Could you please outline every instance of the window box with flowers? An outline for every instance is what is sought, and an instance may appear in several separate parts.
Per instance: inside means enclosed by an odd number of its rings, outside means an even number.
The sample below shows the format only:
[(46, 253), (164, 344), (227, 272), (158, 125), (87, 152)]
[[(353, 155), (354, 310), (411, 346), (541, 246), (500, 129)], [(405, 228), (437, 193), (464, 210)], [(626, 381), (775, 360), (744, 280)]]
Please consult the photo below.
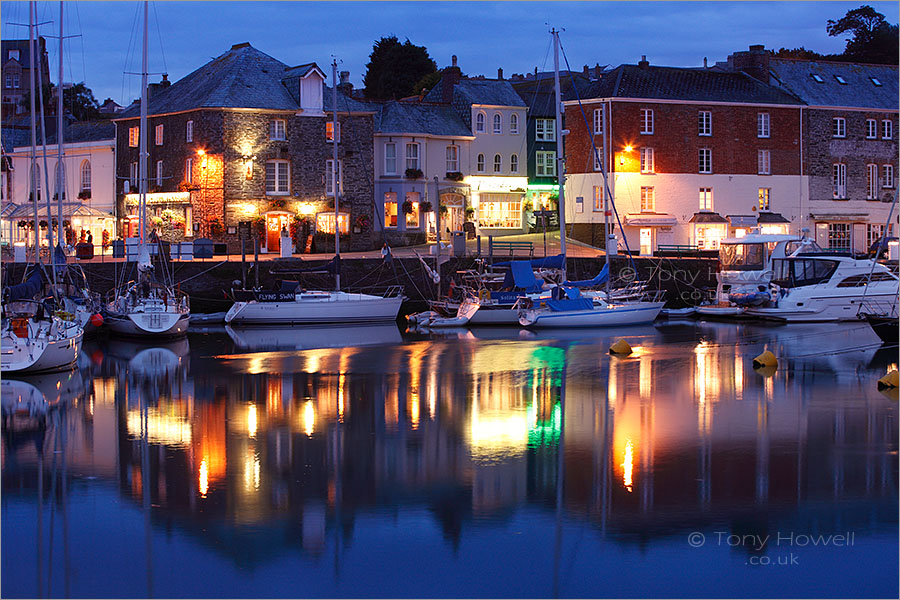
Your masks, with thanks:
[(91, 190), (89, 190), (85, 189), (80, 191), (77, 197), (81, 200), (87, 200), (91, 199)]
[(201, 187), (197, 184), (189, 182), (183, 182), (179, 184), (179, 191), (185, 192), (199, 191)]
[(459, 182), (463, 180), (464, 176), (462, 172), (454, 171), (456, 172), (447, 172), (444, 177), (448, 180)]
[(370, 221), (367, 215), (362, 214), (357, 217), (354, 224), (354, 232), (358, 233), (369, 230), (370, 225)]
[(282, 197), (276, 197), (270, 200), (270, 205), (272, 210), (285, 210), (287, 206), (287, 200)]
[(423, 170), (416, 168), (410, 168), (405, 170), (405, 175), (407, 179), (419, 179), (423, 177)]

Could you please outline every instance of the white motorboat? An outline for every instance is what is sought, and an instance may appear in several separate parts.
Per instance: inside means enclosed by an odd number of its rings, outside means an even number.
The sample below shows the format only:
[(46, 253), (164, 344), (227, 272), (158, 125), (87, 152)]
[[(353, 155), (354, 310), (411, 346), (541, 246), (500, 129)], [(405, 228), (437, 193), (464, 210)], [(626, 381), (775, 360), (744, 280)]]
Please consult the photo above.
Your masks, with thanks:
[(83, 331), (71, 314), (59, 311), (47, 315), (43, 306), (33, 301), (10, 302), (5, 308), (0, 335), (0, 373), (33, 373), (69, 369), (76, 363), (83, 339)]
[(235, 302), (225, 316), (225, 324), (244, 325), (345, 324), (392, 321), (396, 320), (403, 300), (403, 295), (384, 296), (336, 291), (312, 291), (298, 290), (293, 292), (256, 292), (255, 299)]
[(862, 301), (887, 303), (895, 302), (898, 294), (898, 277), (885, 266), (870, 259), (857, 259), (842, 253), (801, 253), (790, 257), (773, 260), (773, 275), (771, 284), (773, 300), (764, 306), (746, 308), (746, 315), (790, 322), (860, 320), (864, 318), (859, 309)]

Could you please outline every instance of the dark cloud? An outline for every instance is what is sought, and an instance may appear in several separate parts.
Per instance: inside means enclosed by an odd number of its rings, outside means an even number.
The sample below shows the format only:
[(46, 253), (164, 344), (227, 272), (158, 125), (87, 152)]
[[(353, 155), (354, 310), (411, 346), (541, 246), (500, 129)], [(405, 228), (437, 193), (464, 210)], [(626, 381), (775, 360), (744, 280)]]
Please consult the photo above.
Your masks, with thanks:
[[(570, 66), (578, 70), (582, 65), (634, 63), (644, 54), (653, 65), (698, 66), (706, 56), (711, 63), (756, 43), (771, 48), (804, 46), (822, 53), (841, 52), (845, 40), (826, 36), (826, 20), (840, 18), (860, 2), (371, 2), (151, 2), (150, 71), (169, 73), (170, 80), (177, 80), (237, 43), (246, 41), (287, 64), (315, 61), (327, 72), (335, 55), (356, 85), (360, 85), (374, 40), (392, 34), (426, 47), (439, 66), (447, 66), (455, 53), (465, 74), (495, 76), (498, 66), (507, 74), (552, 68), (548, 31), (550, 26), (564, 29), (561, 39)], [(66, 42), (66, 79), (85, 80), (100, 100), (109, 96), (124, 104), (139, 94), (139, 79), (123, 72), (140, 70), (141, 2), (79, 2), (66, 2), (65, 31), (82, 35)], [(2, 1), (3, 38), (27, 37), (27, 29), (10, 24), (28, 22), (27, 3)], [(57, 2), (39, 2), (39, 20), (55, 22), (41, 27), (42, 34), (56, 35)], [(894, 24), (898, 19), (897, 3), (870, 2)], [(52, 66), (56, 60), (56, 43), (49, 39)]]

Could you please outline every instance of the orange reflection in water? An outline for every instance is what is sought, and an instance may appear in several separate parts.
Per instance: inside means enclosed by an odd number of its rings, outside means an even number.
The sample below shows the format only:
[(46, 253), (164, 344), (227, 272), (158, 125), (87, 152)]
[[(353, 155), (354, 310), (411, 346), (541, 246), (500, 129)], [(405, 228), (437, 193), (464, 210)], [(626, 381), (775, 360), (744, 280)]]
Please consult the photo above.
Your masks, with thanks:
[(623, 468), (623, 483), (628, 492), (633, 492), (633, 443), (630, 439), (626, 442), (624, 454), (624, 460), (622, 464)]

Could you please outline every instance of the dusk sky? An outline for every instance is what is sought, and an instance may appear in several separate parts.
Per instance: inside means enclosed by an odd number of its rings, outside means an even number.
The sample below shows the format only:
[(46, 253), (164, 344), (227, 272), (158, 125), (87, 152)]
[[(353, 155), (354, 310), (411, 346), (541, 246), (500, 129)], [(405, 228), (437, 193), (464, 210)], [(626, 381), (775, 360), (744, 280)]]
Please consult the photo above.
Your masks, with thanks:
[[(837, 19), (864, 2), (343, 2), (192, 2), (158, 1), (150, 5), (150, 72), (166, 72), (174, 82), (240, 42), (246, 42), (290, 66), (315, 61), (330, 77), (332, 56), (339, 60), (339, 70), (351, 71), (351, 82), (360, 87), (374, 40), (391, 34), (426, 47), (439, 68), (449, 65), (454, 53), (464, 74), (496, 77), (498, 66), (508, 75), (553, 68), (549, 26), (565, 30), (560, 39), (571, 68), (580, 70), (585, 65), (635, 63), (644, 55), (654, 65), (700, 66), (706, 56), (711, 64), (756, 43), (773, 49), (802, 46), (824, 54), (842, 52), (846, 39), (827, 36), (826, 20)], [(124, 73), (140, 71), (142, 2), (65, 2), (64, 35), (80, 35), (66, 41), (64, 49), (65, 81), (85, 81), (100, 102), (109, 97), (124, 105), (139, 95), (139, 77)], [(28, 38), (28, 29), (14, 24), (28, 22), (28, 3), (4, 1), (2, 5), (2, 38)], [(41, 35), (58, 35), (58, 2), (38, 2), (38, 10)], [(869, 2), (892, 23), (898, 23), (897, 2)], [(48, 39), (52, 78), (56, 81), (58, 48), (56, 40)]]

